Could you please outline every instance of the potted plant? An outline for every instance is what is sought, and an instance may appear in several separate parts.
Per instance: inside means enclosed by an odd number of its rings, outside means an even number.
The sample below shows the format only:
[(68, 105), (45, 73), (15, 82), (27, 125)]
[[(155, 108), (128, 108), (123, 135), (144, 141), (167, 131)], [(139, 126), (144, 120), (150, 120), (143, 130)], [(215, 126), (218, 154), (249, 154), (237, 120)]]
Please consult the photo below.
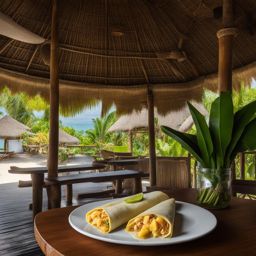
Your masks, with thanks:
[(196, 129), (196, 135), (189, 134), (180, 132), (165, 126), (161, 127), (162, 131), (177, 141), (196, 159), (199, 164), (198, 172), (199, 184), (199, 190), (197, 199), (198, 203), (210, 208), (223, 208), (228, 206), (230, 199), (230, 173), (231, 165), (235, 158), (238, 152), (256, 149), (256, 101), (250, 103), (234, 113), (233, 108), (232, 96), (230, 92), (224, 92), (212, 103), (210, 113), (209, 122), (207, 123), (204, 116), (194, 107), (189, 102), (188, 104)]

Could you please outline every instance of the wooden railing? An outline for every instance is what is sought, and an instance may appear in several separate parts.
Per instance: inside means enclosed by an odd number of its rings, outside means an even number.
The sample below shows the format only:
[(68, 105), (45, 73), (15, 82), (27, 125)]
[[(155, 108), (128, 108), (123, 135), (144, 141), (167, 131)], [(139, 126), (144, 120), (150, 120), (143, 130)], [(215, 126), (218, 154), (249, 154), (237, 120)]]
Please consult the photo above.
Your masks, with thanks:
[[(236, 168), (233, 169), (233, 179), (232, 183), (233, 195), (241, 194), (240, 196), (244, 198), (246, 197), (252, 199), (256, 199), (256, 151), (248, 151), (240, 153), (239, 152), (238, 158), (236, 162), (240, 161), (239, 162), (240, 166), (239, 171), (239, 178), (237, 177)], [(246, 168), (246, 155), (253, 155), (254, 169), (254, 180), (246, 180), (246, 172), (245, 174)]]

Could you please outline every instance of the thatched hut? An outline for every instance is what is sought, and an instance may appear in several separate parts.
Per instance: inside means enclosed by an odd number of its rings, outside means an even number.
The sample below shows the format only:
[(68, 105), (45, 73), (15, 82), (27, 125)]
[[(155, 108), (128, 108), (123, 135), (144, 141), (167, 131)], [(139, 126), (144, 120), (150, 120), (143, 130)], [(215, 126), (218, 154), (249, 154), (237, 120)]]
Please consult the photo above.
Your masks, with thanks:
[[(164, 125), (180, 131), (184, 132), (190, 129), (193, 124), (193, 120), (190, 114), (187, 106), (186, 106), (176, 111), (172, 111), (165, 115), (161, 115), (155, 110), (155, 117), (157, 118), (157, 122), (159, 126)], [(139, 112), (134, 111), (130, 114), (123, 115), (109, 128), (108, 132), (126, 131), (141, 130), (139, 129), (145, 130), (145, 128), (148, 128), (148, 113), (147, 109), (144, 109)], [(202, 103), (192, 102), (192, 103), (202, 114), (206, 116), (208, 112), (205, 108)]]
[[(81, 109), (83, 104), (94, 104), (96, 100), (102, 100), (104, 112), (114, 103), (119, 113), (140, 110), (146, 106), (149, 114), (151, 184), (156, 185), (156, 175), (154, 129), (154, 105), (162, 115), (183, 106), (186, 100), (200, 100), (204, 86), (213, 88), (219, 86), (220, 91), (230, 90), (241, 79), (250, 78), (255, 75), (256, 48), (255, 17), (256, 2), (252, 0), (236, 1), (230, 0), (192, 1), (188, 0), (180, 1), (153, 0), (143, 1), (108, 0), (70, 1), (44, 0), (30, 1), (2, 0), (0, 8), (0, 24), (8, 24), (10, 29), (1, 31), (0, 42), (0, 80), (2, 85), (7, 85), (16, 90), (24, 90), (32, 94), (38, 92), (49, 98), (51, 104), (49, 156), (48, 162), (49, 176), (57, 176), (58, 134), (58, 111), (59, 101), (67, 110)], [(49, 88), (50, 94), (46, 93)]]
[(59, 130), (59, 144), (65, 145), (72, 144), (79, 144), (79, 139), (71, 135), (60, 129)]
[[(147, 109), (143, 109), (139, 112), (133, 111), (131, 114), (123, 115), (110, 127), (108, 131), (110, 132), (127, 131), (129, 134), (129, 151), (133, 153), (133, 135), (138, 132), (144, 132), (148, 130), (148, 113)], [(164, 125), (183, 132), (187, 131), (191, 128), (193, 124), (193, 120), (190, 114), (187, 106), (184, 107), (176, 111), (172, 111), (165, 115), (160, 115), (155, 109), (155, 116), (157, 119), (158, 126)], [(202, 103), (192, 102), (192, 103), (202, 114), (206, 116), (208, 112), (204, 107)]]
[(3, 139), (4, 141), (4, 150), (7, 151), (8, 149), (8, 140), (13, 140), (20, 139), (22, 135), (30, 130), (30, 128), (18, 121), (7, 115), (6, 115), (0, 119), (0, 139)]

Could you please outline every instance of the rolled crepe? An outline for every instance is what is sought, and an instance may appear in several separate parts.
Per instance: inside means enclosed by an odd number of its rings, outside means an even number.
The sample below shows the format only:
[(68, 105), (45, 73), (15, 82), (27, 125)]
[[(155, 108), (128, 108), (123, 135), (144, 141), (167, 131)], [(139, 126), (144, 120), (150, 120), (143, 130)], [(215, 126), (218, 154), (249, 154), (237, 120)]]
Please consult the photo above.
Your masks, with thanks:
[(146, 239), (144, 238), (156, 237), (154, 238), (160, 237), (164, 238), (167, 237), (171, 237), (173, 233), (174, 220), (175, 216), (175, 201), (172, 197), (172, 199), (165, 200), (142, 213), (137, 216), (129, 221), (126, 227), (126, 231), (132, 234), (135, 238)]
[(104, 233), (108, 233), (125, 223), (137, 215), (141, 213), (147, 209), (169, 198), (165, 193), (158, 191), (148, 193), (144, 194), (143, 200), (138, 202), (132, 203), (128, 203), (124, 201), (128, 197), (120, 199), (93, 209), (86, 213), (86, 221), (90, 224), (95, 227), (99, 230)]

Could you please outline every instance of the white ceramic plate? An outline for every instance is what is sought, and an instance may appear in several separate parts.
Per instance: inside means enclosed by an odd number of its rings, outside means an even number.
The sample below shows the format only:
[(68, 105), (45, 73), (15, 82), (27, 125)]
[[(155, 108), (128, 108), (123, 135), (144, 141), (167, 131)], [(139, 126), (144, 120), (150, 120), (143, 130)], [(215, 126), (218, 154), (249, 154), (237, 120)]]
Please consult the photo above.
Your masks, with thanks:
[(70, 213), (69, 218), (69, 223), (75, 230), (84, 235), (95, 239), (100, 240), (107, 242), (119, 244), (142, 246), (157, 246), (181, 243), (193, 240), (201, 237), (209, 233), (216, 227), (217, 221), (214, 215), (207, 210), (195, 205), (184, 202), (176, 201), (176, 214), (175, 219), (174, 234), (172, 238), (154, 238), (139, 240), (132, 237), (131, 235), (124, 231), (124, 226), (108, 234), (104, 234), (94, 228), (85, 221), (85, 216), (86, 212), (100, 205), (101, 205), (109, 202), (113, 200), (107, 200), (103, 201), (99, 201), (83, 205), (77, 208)]

